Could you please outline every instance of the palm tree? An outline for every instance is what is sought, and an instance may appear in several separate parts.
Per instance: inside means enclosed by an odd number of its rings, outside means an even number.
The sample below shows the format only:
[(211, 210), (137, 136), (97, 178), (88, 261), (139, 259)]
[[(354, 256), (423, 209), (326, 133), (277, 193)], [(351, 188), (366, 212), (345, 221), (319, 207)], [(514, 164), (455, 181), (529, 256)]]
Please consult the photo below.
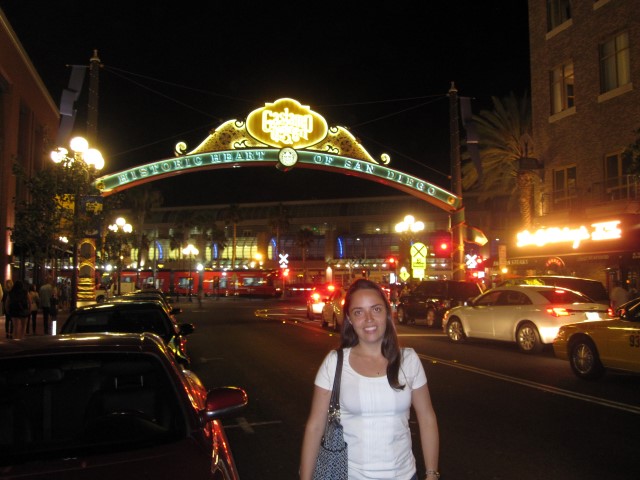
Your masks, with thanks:
[(278, 204), (278, 206), (274, 207), (270, 210), (268, 223), (272, 231), (276, 236), (276, 250), (272, 258), (277, 261), (278, 259), (277, 255), (280, 253), (280, 240), (281, 234), (285, 233), (290, 227), (288, 210), (282, 204)]
[(296, 246), (301, 247), (303, 270), (303, 283), (306, 283), (306, 278), (307, 274), (306, 269), (306, 256), (307, 250), (314, 240), (314, 234), (310, 229), (306, 228), (301, 228), (297, 233), (295, 242)]
[(232, 268), (235, 268), (236, 258), (237, 234), (237, 225), (241, 222), (242, 218), (240, 208), (235, 204), (231, 204), (221, 212), (222, 218), (226, 226), (227, 225), (233, 225), (232, 250)]
[(531, 228), (533, 222), (535, 186), (541, 183), (536, 171), (537, 163), (532, 157), (534, 153), (531, 137), (531, 108), (528, 94), (518, 100), (513, 92), (502, 100), (492, 96), (494, 111), (485, 110), (474, 116), (479, 135), (482, 172), (478, 172), (473, 162), (467, 162), (462, 166), (463, 174), (462, 183), (465, 190), (476, 190), (480, 193), (479, 200), (482, 201), (503, 196), (507, 196), (518, 203), (524, 228)]
[[(162, 194), (157, 190), (153, 190), (149, 184), (126, 191), (127, 202), (131, 207), (133, 214), (133, 221), (134, 231), (137, 232), (134, 243), (137, 248), (137, 253), (136, 264), (138, 272), (141, 264), (143, 250), (148, 251), (150, 244), (148, 239), (143, 239), (143, 228), (147, 215), (155, 208), (159, 207), (163, 202)], [(136, 277), (136, 287), (139, 287), (139, 272)]]

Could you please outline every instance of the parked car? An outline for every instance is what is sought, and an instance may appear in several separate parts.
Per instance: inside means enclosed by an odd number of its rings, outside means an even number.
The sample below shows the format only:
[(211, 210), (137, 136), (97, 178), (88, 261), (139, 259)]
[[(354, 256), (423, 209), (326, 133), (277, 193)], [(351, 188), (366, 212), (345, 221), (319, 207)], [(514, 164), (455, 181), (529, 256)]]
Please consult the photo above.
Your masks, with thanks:
[(587, 380), (593, 380), (601, 378), (607, 370), (640, 373), (640, 299), (634, 299), (624, 304), (617, 310), (618, 316), (614, 318), (600, 321), (578, 323), (565, 325), (560, 328), (553, 344), (554, 354), (558, 357), (569, 361), (570, 367), (577, 377)]
[(324, 304), (336, 287), (333, 283), (326, 283), (328, 284), (317, 285), (311, 290), (307, 296), (307, 317), (309, 320), (313, 320), (318, 317), (321, 317)]
[(139, 290), (132, 292), (124, 294), (115, 298), (119, 299), (130, 300), (130, 299), (137, 300), (158, 300), (163, 303), (168, 311), (173, 314), (177, 314), (182, 313), (182, 309), (173, 305), (170, 300), (170, 298), (161, 291), (153, 289), (154, 290)]
[(461, 342), (468, 338), (488, 339), (515, 342), (520, 350), (525, 353), (533, 353), (541, 351), (545, 344), (552, 344), (561, 326), (566, 324), (590, 320), (600, 320), (608, 318), (608, 307), (593, 301), (582, 293), (567, 289), (542, 285), (521, 285), (508, 287), (496, 287), (487, 291), (466, 306), (454, 307), (446, 313), (443, 322), (443, 329), (452, 342)]
[(77, 334), (58, 336), (32, 336), (19, 341), (2, 343), (0, 359), (0, 471), (3, 478), (62, 480), (106, 479), (135, 480), (146, 478), (180, 478), (218, 480), (239, 480), (233, 454), (220, 419), (240, 411), (248, 402), (247, 392), (237, 387), (215, 388), (207, 391), (195, 373), (180, 368), (157, 335), (145, 332), (141, 334)]
[(467, 281), (443, 280), (427, 280), (420, 282), (411, 292), (400, 294), (396, 311), (396, 316), (399, 323), (424, 323), (429, 327), (435, 327), (439, 326), (445, 311), (455, 306), (462, 305), (481, 294), (482, 290), (478, 283)]
[(577, 277), (549, 275), (538, 275), (534, 276), (526, 276), (509, 279), (502, 282), (497, 286), (503, 286), (520, 285), (524, 284), (529, 285), (548, 285), (566, 288), (581, 292), (596, 302), (606, 305), (610, 304), (609, 295), (603, 283), (597, 280)]
[(190, 323), (178, 323), (175, 318), (167, 312), (159, 300), (135, 300), (127, 301), (117, 300), (114, 301), (80, 307), (71, 313), (60, 330), (61, 334), (96, 332), (130, 332), (134, 333), (151, 332), (158, 334), (165, 342), (178, 361), (186, 367), (190, 366), (190, 360), (187, 351), (187, 335), (194, 332), (194, 325)]
[(321, 314), (322, 327), (337, 331), (341, 330), (343, 321), (343, 307), (347, 290), (341, 287), (336, 287), (325, 302)]

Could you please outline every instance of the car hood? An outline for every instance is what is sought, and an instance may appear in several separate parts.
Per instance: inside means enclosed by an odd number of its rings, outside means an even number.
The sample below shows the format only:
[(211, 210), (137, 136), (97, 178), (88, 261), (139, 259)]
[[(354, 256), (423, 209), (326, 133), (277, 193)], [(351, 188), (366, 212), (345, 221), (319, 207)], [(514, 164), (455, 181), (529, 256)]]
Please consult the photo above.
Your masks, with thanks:
[(13, 466), (0, 466), (0, 479), (38, 480), (116, 480), (177, 479), (187, 478), (191, 480), (210, 479), (214, 477), (210, 474), (212, 459), (212, 455), (208, 448), (191, 438), (187, 438), (177, 442), (145, 449), (109, 454), (104, 453), (50, 461), (36, 460)]

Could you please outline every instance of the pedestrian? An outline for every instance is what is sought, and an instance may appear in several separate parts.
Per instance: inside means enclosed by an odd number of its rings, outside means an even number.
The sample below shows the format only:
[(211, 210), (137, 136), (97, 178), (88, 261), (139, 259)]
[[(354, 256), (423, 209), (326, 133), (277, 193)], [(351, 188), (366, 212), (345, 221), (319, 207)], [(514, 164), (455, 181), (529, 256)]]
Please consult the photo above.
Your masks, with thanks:
[[(344, 432), (344, 439), (348, 446), (348, 479), (353, 480), (391, 478), (398, 480), (418, 480), (416, 462), (412, 449), (412, 442), (409, 424), (410, 408), (414, 409), (418, 423), (427, 480), (438, 479), (439, 437), (437, 420), (430, 397), (425, 371), (419, 358), (413, 348), (400, 348), (388, 301), (380, 286), (367, 279), (358, 279), (348, 288), (343, 308), (344, 319), (340, 347), (344, 353), (340, 392), (340, 417)], [(337, 359), (337, 351), (331, 351), (325, 357), (316, 375), (312, 405), (305, 429), (301, 455), (300, 476), (301, 480), (311, 480), (313, 474), (325, 428)]]
[(50, 333), (49, 324), (51, 309), (51, 299), (55, 292), (55, 288), (52, 283), (52, 279), (51, 276), (47, 276), (44, 284), (40, 287), (39, 292), (40, 301), (43, 317), (43, 325), (44, 327), (43, 332), (45, 335)]
[(5, 315), (5, 328), (6, 338), (11, 339), (13, 335), (13, 324), (11, 316), (11, 313), (7, 307), (7, 302), (9, 294), (13, 287), (13, 282), (11, 279), (7, 279), (5, 282), (3, 301), (3, 307)]
[(5, 302), (6, 310), (10, 312), (13, 325), (12, 339), (24, 339), (26, 326), (30, 313), (30, 302), (28, 292), (21, 280), (16, 280)]
[(213, 288), (215, 292), (215, 300), (219, 300), (220, 292), (220, 278), (216, 276), (213, 280)]
[(26, 334), (30, 334), (31, 329), (34, 336), (36, 333), (37, 316), (39, 308), (39, 295), (36, 288), (35, 284), (30, 284), (28, 293), (30, 301), (30, 318), (27, 322), (26, 327)]
[(69, 301), (68, 300), (70, 296), (67, 288), (68, 282), (64, 280), (61, 284), (59, 290), (58, 288), (59, 294), (59, 302), (58, 307), (63, 310), (67, 309)]
[(614, 287), (610, 293), (610, 297), (611, 307), (615, 313), (618, 308), (622, 305), (627, 302), (631, 299), (629, 292), (624, 288), (622, 282), (619, 280), (614, 280)]

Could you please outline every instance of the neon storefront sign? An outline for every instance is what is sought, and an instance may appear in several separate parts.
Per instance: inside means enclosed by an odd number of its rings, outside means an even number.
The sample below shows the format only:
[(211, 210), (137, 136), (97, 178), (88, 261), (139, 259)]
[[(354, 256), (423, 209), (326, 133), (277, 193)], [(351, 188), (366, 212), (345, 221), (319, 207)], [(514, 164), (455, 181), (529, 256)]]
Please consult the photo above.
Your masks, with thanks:
[(622, 232), (619, 227), (620, 221), (618, 220), (594, 223), (589, 226), (581, 226), (576, 228), (564, 227), (557, 227), (543, 228), (539, 229), (534, 232), (525, 231), (517, 233), (517, 240), (516, 244), (518, 247), (533, 246), (541, 247), (549, 244), (566, 243), (571, 244), (573, 249), (578, 249), (581, 243), (585, 241), (595, 241), (612, 240), (621, 238)]

